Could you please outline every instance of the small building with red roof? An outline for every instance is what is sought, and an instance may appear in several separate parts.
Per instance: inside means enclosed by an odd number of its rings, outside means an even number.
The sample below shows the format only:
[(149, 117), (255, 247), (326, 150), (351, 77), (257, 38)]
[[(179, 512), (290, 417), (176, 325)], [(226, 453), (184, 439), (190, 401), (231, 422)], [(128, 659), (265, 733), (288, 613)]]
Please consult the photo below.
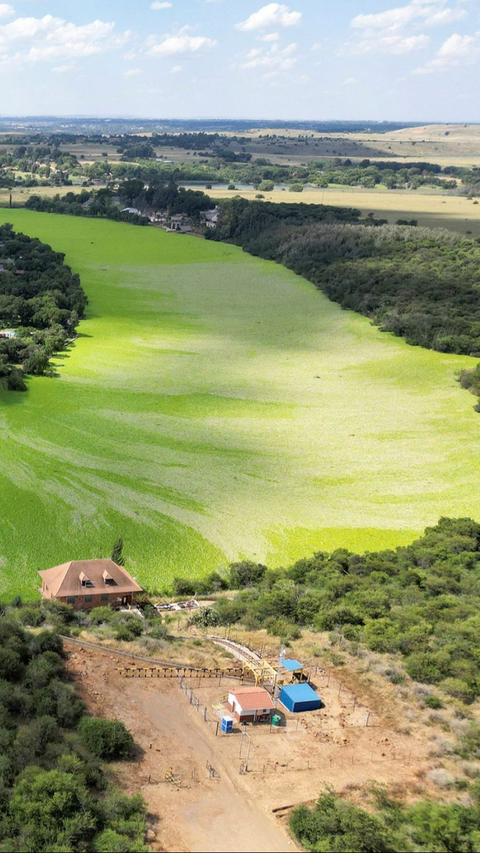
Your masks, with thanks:
[(227, 705), (230, 712), (238, 722), (242, 723), (247, 722), (264, 722), (269, 720), (275, 708), (272, 698), (266, 689), (261, 687), (251, 687), (243, 686), (229, 691)]

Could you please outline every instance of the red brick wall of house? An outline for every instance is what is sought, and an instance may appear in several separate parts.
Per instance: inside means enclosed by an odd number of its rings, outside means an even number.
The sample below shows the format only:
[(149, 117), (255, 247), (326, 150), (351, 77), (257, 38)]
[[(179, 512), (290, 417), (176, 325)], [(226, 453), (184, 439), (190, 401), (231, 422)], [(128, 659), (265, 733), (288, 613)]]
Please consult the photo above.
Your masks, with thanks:
[[(87, 588), (81, 595), (70, 597), (75, 599), (70, 601), (68, 597), (56, 597), (56, 600), (67, 603), (77, 610), (90, 609), (100, 606), (122, 606), (125, 604), (131, 604), (135, 602), (136, 593), (131, 593), (123, 595), (113, 591), (106, 593), (99, 593), (89, 592)], [(44, 598), (48, 599), (52, 599), (51, 593), (42, 587), (41, 593)]]

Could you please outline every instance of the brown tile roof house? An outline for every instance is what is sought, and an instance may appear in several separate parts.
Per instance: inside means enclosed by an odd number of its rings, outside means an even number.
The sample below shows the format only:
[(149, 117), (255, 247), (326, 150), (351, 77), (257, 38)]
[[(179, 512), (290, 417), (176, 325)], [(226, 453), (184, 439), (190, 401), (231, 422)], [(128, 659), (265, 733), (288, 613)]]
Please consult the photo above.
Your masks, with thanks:
[(93, 607), (105, 605), (124, 606), (132, 603), (135, 599), (135, 595), (143, 590), (123, 567), (119, 566), (110, 559), (94, 559), (73, 561), (39, 572), (42, 579), (41, 595), (47, 599), (53, 599), (70, 604), (77, 609), (88, 609)]
[(258, 722), (268, 720), (275, 707), (271, 697), (265, 688), (259, 687), (247, 687), (243, 686), (229, 691), (228, 696), (227, 706), (229, 710), (239, 722)]

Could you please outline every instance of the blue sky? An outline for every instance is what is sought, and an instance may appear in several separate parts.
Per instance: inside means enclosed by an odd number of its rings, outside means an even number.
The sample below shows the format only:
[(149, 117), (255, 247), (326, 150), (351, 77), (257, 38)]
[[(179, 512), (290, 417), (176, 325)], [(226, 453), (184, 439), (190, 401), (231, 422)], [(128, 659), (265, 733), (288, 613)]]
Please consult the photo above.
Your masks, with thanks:
[(79, 3), (50, 0), (0, 0), (0, 113), (4, 115), (71, 115), (169, 117), (215, 117), (301, 119), (356, 119), (438, 121), (480, 121), (480, 0), (293, 0), (283, 3), (266, 3), (261, 0), (85, 0)]

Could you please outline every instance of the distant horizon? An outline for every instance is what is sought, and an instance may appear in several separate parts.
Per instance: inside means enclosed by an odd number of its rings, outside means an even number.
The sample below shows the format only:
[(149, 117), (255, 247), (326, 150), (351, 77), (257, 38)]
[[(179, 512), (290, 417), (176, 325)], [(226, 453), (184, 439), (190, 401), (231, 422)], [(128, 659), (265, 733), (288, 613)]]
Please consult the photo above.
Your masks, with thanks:
[(480, 125), (480, 120), (445, 120), (387, 119), (360, 118), (356, 119), (346, 118), (276, 118), (265, 116), (247, 116), (234, 117), (230, 115), (207, 115), (203, 116), (191, 115), (151, 116), (120, 113), (116, 114), (74, 113), (69, 114), (51, 113), (6, 114), (0, 113), (0, 120), (67, 120), (77, 119), (81, 120), (110, 121), (181, 122), (224, 122), (240, 123), (259, 122), (264, 123), (269, 122), (286, 125), (291, 124), (368, 124), (394, 124), (412, 126), (451, 125), (455, 126), (470, 125)]

